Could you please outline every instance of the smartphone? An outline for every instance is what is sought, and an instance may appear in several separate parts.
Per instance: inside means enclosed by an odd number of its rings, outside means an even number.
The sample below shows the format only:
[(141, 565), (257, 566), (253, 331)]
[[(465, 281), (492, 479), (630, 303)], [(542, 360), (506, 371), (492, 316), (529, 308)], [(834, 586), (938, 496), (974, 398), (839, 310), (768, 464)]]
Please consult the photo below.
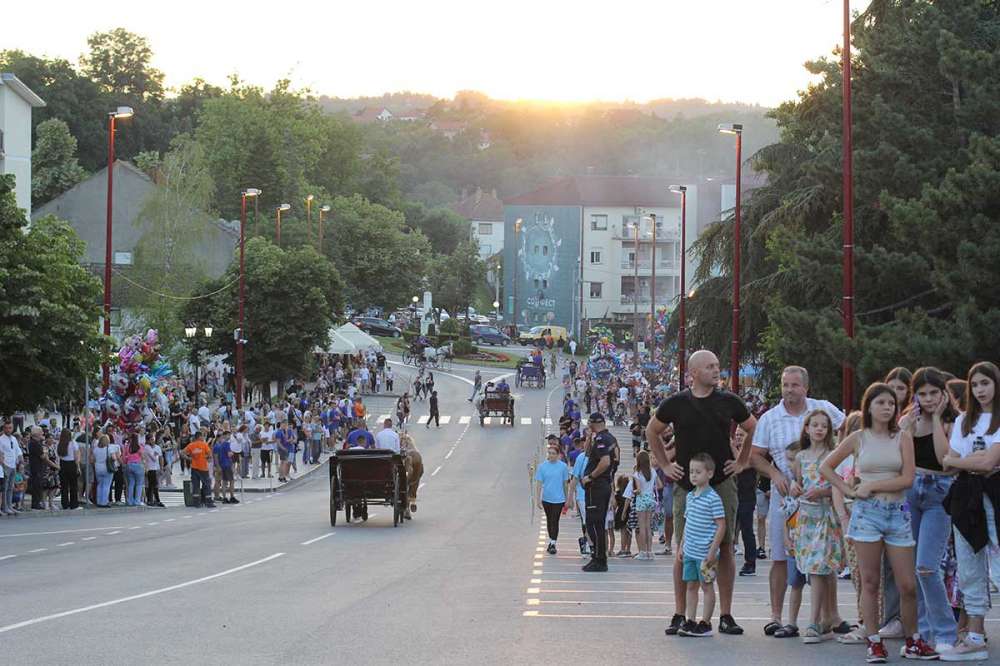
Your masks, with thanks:
[(913, 398), (913, 410), (915, 415), (919, 417), (921, 414), (921, 410), (918, 398), (915, 395)]

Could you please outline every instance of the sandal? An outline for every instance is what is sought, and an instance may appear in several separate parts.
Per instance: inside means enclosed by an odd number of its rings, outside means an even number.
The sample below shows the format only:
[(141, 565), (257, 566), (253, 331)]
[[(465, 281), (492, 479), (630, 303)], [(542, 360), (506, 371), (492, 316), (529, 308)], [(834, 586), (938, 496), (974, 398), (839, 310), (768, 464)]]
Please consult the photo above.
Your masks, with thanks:
[(799, 630), (795, 625), (787, 624), (774, 632), (772, 637), (779, 638), (786, 638), (799, 637)]
[(767, 636), (774, 636), (775, 632), (782, 628), (782, 624), (772, 621), (764, 626), (764, 634)]
[(810, 624), (805, 630), (802, 636), (802, 642), (805, 644), (816, 644), (822, 642), (822, 636), (823, 632), (821, 626), (814, 624)]

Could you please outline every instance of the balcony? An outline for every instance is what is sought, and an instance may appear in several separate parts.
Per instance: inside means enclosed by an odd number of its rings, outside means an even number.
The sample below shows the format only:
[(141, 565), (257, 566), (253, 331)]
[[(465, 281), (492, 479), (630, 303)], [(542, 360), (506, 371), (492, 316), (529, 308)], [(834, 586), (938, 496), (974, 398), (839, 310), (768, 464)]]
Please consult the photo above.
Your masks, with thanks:
[[(678, 230), (670, 230), (658, 229), (656, 235), (656, 243), (676, 242), (680, 240), (680, 235)], [(629, 226), (623, 230), (614, 229), (613, 238), (617, 240), (628, 241), (634, 243), (635, 239), (634, 231)], [(641, 230), (639, 236), (639, 242), (652, 242), (652, 234), (647, 230)]]
[(644, 305), (649, 305), (651, 301), (648, 293), (640, 293), (637, 298), (634, 294), (622, 294), (619, 302), (623, 305), (631, 305), (635, 304)]
[[(664, 260), (658, 258), (656, 266), (657, 271), (671, 272), (679, 269), (679, 262), (670, 259)], [(626, 257), (621, 259), (620, 264), (621, 269), (631, 271), (635, 271), (636, 267), (636, 262)], [(641, 272), (651, 272), (651, 259), (638, 259), (638, 270)]]

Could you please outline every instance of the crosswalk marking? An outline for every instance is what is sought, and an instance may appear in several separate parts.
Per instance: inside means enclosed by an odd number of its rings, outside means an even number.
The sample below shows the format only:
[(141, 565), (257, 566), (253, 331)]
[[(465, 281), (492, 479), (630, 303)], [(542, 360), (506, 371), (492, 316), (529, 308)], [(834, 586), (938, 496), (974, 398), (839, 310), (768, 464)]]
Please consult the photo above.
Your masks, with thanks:
[(383, 414), (378, 416), (378, 422), (384, 422), (385, 420), (390, 418), (390, 414)]
[(531, 425), (532, 421), (533, 420), (529, 417), (521, 417), (520, 421), (522, 426), (523, 425)]
[(459, 419), (458, 423), (461, 425), (465, 425), (469, 424), (471, 420), (471, 416), (465, 415), (467, 416), (461, 416)]
[(427, 415), (423, 415), (418, 418), (418, 424), (422, 425), (426, 424), (429, 420), (429, 416)]
[(451, 416), (441, 416), (440, 419), (440, 423), (444, 425), (445, 424), (449, 424), (451, 420)]
[(484, 425), (490, 425), (492, 422), (492, 417), (485, 417), (484, 422), (483, 420)]
[(551, 418), (546, 417), (542, 419), (542, 423), (545, 425), (552, 425), (553, 422)]

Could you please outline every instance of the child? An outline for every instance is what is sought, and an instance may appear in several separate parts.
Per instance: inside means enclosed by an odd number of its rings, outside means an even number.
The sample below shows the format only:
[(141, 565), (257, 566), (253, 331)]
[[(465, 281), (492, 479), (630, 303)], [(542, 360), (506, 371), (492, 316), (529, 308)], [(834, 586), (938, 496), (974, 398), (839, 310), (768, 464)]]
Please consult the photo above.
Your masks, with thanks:
[(836, 575), (843, 566), (844, 558), (840, 525), (834, 519), (831, 501), (832, 495), (831, 484), (820, 476), (819, 468), (823, 460), (833, 450), (833, 426), (829, 416), (823, 409), (816, 409), (807, 415), (800, 436), (799, 450), (792, 463), (792, 470), (798, 487), (801, 491), (796, 528), (791, 538), (798, 570), (810, 577), (812, 597), (811, 622), (802, 635), (802, 643), (813, 644), (834, 638), (832, 628), (834, 618), (830, 613), (829, 602), (835, 596)]
[(634, 457), (638, 458), (642, 443), (642, 437), (643, 429), (638, 420), (634, 420), (629, 426)]
[[(725, 512), (720, 496), (708, 485), (715, 471), (714, 460), (707, 454), (702, 452), (693, 456), (690, 462), (690, 481), (694, 487), (686, 496), (685, 523), (681, 551), (683, 555), (683, 583), (685, 587), (688, 617), (678, 632), (682, 637), (706, 637), (712, 635), (711, 618), (714, 612), (715, 600), (714, 582), (720, 547), (725, 531)], [(701, 622), (695, 623), (699, 586), (704, 594), (704, 611)]]
[(624, 496), (624, 492), (629, 483), (629, 476), (621, 474), (616, 478), (615, 485), (615, 492), (613, 503), (615, 508), (614, 521), (614, 529), (620, 530), (621, 534), (621, 541), (622, 549), (615, 555), (620, 558), (627, 558), (631, 557), (631, 532), (628, 527), (627, 520), (627, 513), (628, 507)]

